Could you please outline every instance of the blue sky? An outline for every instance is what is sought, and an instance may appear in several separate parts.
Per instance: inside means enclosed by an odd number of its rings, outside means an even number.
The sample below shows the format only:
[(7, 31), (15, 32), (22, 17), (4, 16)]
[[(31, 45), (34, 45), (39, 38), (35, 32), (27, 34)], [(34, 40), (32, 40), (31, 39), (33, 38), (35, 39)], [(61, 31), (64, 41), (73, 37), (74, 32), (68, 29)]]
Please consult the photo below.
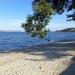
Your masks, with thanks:
[[(21, 27), (21, 23), (25, 21), (26, 17), (28, 14), (32, 14), (32, 0), (0, 0), (0, 30), (11, 31), (23, 31), (23, 29)], [(65, 13), (60, 16), (59, 14), (59, 16), (57, 15), (53, 16), (52, 19), (49, 24), (48, 27), (50, 29), (53, 31), (57, 30), (58, 29), (62, 29), (70, 27), (75, 27), (75, 22), (71, 21), (72, 22), (66, 22), (66, 14)]]

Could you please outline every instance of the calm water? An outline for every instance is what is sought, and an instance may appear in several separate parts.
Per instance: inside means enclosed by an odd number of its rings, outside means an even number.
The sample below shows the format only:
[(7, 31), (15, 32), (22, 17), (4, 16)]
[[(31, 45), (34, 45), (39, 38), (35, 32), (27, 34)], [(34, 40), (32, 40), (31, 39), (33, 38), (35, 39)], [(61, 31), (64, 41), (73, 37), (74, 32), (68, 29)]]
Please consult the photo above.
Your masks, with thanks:
[[(40, 44), (48, 43), (48, 41), (44, 39), (33, 38), (27, 35), (26, 33), (22, 32), (0, 32), (0, 50), (6, 50), (15, 49), (19, 49), (28, 47), (33, 46)], [(51, 41), (75, 41), (75, 32), (50, 32), (52, 33), (48, 33), (48, 34), (45, 38), (51, 39), (49, 40)]]

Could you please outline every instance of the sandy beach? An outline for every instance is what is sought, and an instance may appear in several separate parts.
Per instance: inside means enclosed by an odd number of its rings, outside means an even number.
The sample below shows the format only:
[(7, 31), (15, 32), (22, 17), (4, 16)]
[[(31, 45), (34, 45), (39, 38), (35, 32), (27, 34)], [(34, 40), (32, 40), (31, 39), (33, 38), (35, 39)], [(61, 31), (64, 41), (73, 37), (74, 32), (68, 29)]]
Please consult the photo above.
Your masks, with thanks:
[[(8, 51), (0, 52), (0, 75), (62, 75), (63, 72), (73, 63), (72, 58), (74, 58), (75, 56), (75, 48), (73, 48), (74, 46), (72, 45), (75, 45), (75, 43), (71, 44), (73, 43), (61, 43), (63, 44), (57, 43), (51, 43), (53, 44), (49, 44), (42, 46), (31, 47), (26, 49), (18, 50)], [(65, 75), (64, 73), (63, 75)]]

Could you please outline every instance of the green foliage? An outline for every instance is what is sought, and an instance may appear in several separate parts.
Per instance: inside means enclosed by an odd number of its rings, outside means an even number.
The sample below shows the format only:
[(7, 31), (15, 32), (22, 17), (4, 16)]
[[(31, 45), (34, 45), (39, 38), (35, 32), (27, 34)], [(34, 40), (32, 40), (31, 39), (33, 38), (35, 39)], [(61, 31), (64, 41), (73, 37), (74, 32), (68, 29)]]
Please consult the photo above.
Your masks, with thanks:
[[(72, 11), (71, 14), (68, 14), (67, 17), (69, 20), (69, 21), (74, 20), (75, 22), (75, 0), (45, 0), (46, 2), (51, 3), (51, 6), (54, 12), (58, 14), (62, 14), (63, 12), (67, 10), (68, 11)], [(38, 3), (40, 0), (34, 0), (33, 3), (34, 4)]]
[[(33, 11), (33, 15), (29, 15), (27, 18), (26, 22), (22, 24), (22, 26), (26, 32), (32, 36), (33, 37), (38, 36), (36, 37), (43, 38), (46, 34), (47, 32), (46, 27), (48, 24), (51, 18), (51, 16), (54, 12), (58, 14), (62, 14), (65, 10), (70, 11), (75, 10), (75, 5), (75, 0), (33, 0), (32, 3)], [(70, 22), (70, 20), (75, 20), (75, 11), (74, 12), (74, 13), (67, 15), (67, 19), (68, 17)]]
[(39, 14), (44, 16), (49, 15), (53, 14), (52, 13), (52, 9), (51, 11), (52, 7), (51, 9), (51, 4), (47, 2), (45, 1), (47, 0), (40, 0), (40, 1), (34, 4), (33, 5), (33, 10), (35, 13), (39, 13)]
[(26, 23), (23, 23), (22, 26), (25, 30), (28, 34), (29, 33), (32, 32), (34, 27), (33, 26), (33, 16), (30, 16), (30, 14), (27, 18)]
[(29, 34), (33, 37), (38, 36), (36, 37), (43, 38), (45, 36), (47, 31), (45, 27), (46, 27), (46, 24), (47, 26), (51, 18), (52, 12), (51, 4), (48, 2), (45, 1), (47, 0), (39, 0), (39, 2), (35, 3), (33, 3), (33, 15), (28, 16), (26, 22), (22, 24), (22, 26), (28, 34)]
[[(51, 4), (52, 2), (52, 7), (55, 12), (59, 14), (61, 14), (65, 11), (67, 10), (68, 11), (66, 12), (71, 11), (71, 12), (72, 13), (67, 15), (68, 21), (75, 20), (75, 0), (52, 0)], [(74, 10), (74, 11), (73, 12), (73, 10)]]

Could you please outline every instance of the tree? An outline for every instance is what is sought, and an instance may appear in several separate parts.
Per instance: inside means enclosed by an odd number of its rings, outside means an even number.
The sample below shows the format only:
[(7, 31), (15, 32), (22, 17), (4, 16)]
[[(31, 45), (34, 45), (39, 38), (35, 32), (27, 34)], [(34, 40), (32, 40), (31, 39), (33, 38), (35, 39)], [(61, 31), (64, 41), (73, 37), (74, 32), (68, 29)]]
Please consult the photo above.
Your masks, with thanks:
[[(69, 18), (72, 18), (69, 20), (75, 20), (75, 0), (45, 0), (46, 2), (51, 3), (51, 4), (53, 11), (57, 13), (58, 14), (62, 14), (65, 10), (70, 11), (74, 12), (66, 16)], [(34, 0), (33, 3), (35, 4), (41, 0)]]
[(38, 37), (42, 38), (46, 35), (47, 29), (45, 28), (46, 26), (46, 24), (47, 26), (51, 18), (52, 12), (51, 3), (47, 2), (45, 1), (47, 0), (41, 0), (38, 2), (34, 3), (34, 0), (32, 4), (33, 8), (33, 15), (29, 15), (27, 18), (26, 22), (22, 24), (22, 26), (28, 34), (29, 34), (34, 37), (34, 36), (38, 36)]
[(52, 4), (54, 4), (52, 6), (53, 10), (57, 12), (58, 14), (62, 14), (66, 9), (68, 13), (68, 11), (72, 11), (72, 13), (68, 15), (67, 14), (67, 18), (69, 18), (69, 21), (74, 20), (75, 20), (75, 0), (52, 0)]
[(46, 27), (48, 24), (50, 20), (52, 15), (53, 15), (54, 11), (56, 14), (61, 14), (65, 11), (67, 10), (68, 11), (74, 11), (72, 13), (67, 15), (67, 18), (70, 18), (67, 20), (72, 21), (70, 20), (75, 20), (75, 0), (34, 0), (32, 1), (33, 11), (33, 15), (29, 15), (27, 18), (26, 22), (22, 24), (22, 26), (28, 34), (29, 34), (34, 37), (35, 36), (41, 37), (42, 38), (46, 35), (47, 31)]

